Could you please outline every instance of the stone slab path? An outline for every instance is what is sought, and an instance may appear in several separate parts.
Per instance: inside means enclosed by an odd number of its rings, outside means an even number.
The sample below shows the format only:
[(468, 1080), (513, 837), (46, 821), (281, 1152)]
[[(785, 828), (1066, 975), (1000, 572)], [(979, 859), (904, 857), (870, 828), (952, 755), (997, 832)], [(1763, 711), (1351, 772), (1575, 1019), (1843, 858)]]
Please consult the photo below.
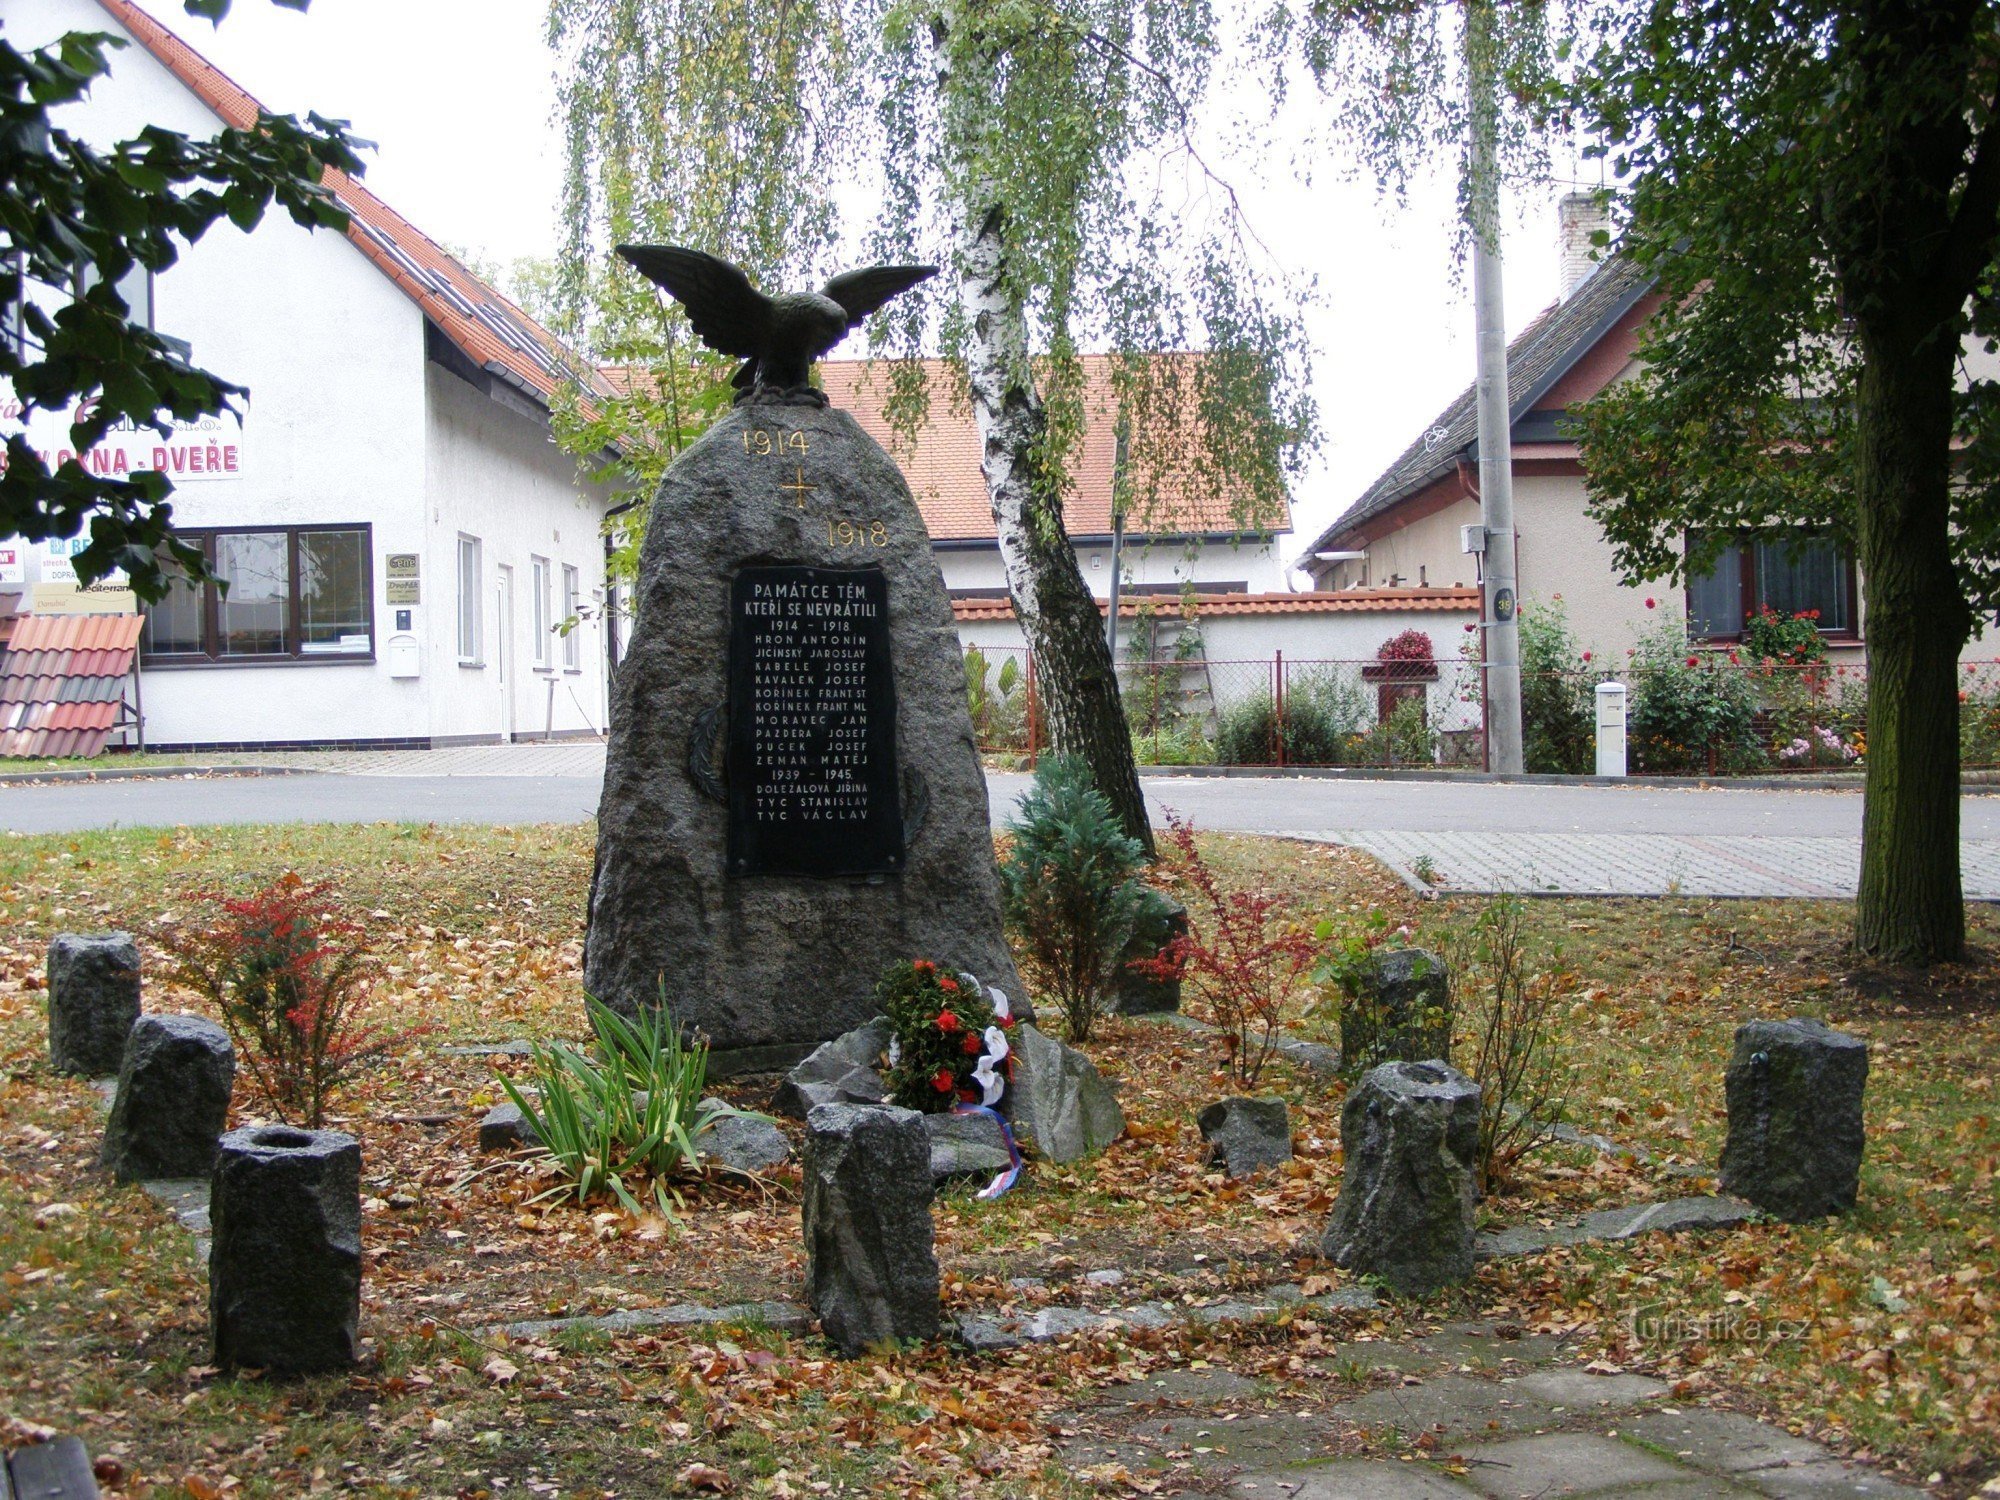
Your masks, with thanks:
[(1353, 1341), (1314, 1363), (1305, 1380), (1336, 1384), (1353, 1392), (1328, 1403), (1300, 1400), (1297, 1381), (1282, 1385), (1220, 1369), (1182, 1369), (1115, 1391), (1116, 1403), (1093, 1406), (1064, 1419), (1064, 1458), (1073, 1469), (1109, 1479), (1123, 1472), (1166, 1493), (1190, 1487), (1243, 1500), (1522, 1500), (1559, 1496), (1682, 1497), (1854, 1497), (1858, 1500), (1914, 1500), (1923, 1493), (1841, 1459), (1817, 1443), (1735, 1412), (1673, 1401), (1667, 1387), (1644, 1376), (1579, 1368), (1555, 1339), (1488, 1323), (1453, 1323), (1418, 1341)]

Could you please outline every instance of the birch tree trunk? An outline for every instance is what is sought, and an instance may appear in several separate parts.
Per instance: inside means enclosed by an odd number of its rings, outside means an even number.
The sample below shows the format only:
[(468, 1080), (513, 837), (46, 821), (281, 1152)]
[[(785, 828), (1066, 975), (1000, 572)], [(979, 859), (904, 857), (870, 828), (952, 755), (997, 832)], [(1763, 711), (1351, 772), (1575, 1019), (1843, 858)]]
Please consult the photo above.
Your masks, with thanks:
[[(957, 281), (968, 328), (965, 355), (971, 402), (982, 441), (982, 464), (1013, 609), (1036, 661), (1044, 718), (1054, 750), (1082, 758), (1126, 831), (1153, 859), (1155, 850), (1112, 658), (1097, 603), (1088, 588), (1063, 525), (1062, 499), (1037, 460), (1047, 417), (1033, 384), (1026, 310), (1006, 274), (1008, 210), (982, 189), (961, 118), (954, 145), (965, 186), (958, 205)], [(953, 79), (940, 23), (935, 32), (942, 98), (965, 103), (968, 86), (997, 87), (997, 77)]]

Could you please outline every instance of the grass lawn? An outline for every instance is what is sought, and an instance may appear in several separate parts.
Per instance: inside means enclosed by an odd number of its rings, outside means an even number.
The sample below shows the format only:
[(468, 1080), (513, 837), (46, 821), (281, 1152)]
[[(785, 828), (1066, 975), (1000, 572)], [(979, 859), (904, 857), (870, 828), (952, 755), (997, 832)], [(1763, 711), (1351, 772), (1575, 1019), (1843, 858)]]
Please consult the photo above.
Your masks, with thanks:
[[(116, 1495), (644, 1496), (695, 1492), (1081, 1495), (1133, 1489), (1109, 1468), (1070, 1474), (1061, 1453), (1142, 1377), (1177, 1366), (1227, 1366), (1300, 1413), (1354, 1394), (1337, 1347), (1477, 1313), (1571, 1336), (1579, 1353), (1675, 1381), (1678, 1400), (1748, 1409), (1965, 1495), (2000, 1467), (2000, 1218), (1994, 1193), (2000, 973), (1987, 961), (1925, 981), (1851, 969), (1840, 904), (1544, 901), (1531, 906), (1531, 924), (1582, 976), (1564, 1022), (1578, 1066), (1575, 1123), (1644, 1149), (1649, 1162), (1567, 1145), (1536, 1158), (1481, 1211), (1498, 1225), (1550, 1220), (1600, 1206), (1703, 1190), (1675, 1168), (1711, 1166), (1723, 1139), (1722, 1078), (1734, 1025), (1754, 1015), (1816, 1014), (1869, 1038), (1873, 1054), (1861, 1208), (1845, 1219), (1563, 1251), (1482, 1267), (1470, 1288), (1419, 1306), (1212, 1331), (1123, 1329), (975, 1361), (940, 1347), (837, 1362), (816, 1342), (754, 1327), (510, 1341), (489, 1330), (504, 1321), (668, 1304), (798, 1298), (802, 1279), (795, 1167), (760, 1188), (694, 1179), (677, 1222), (535, 1199), (546, 1185), (529, 1164), (478, 1156), (474, 1127), (497, 1091), (494, 1059), (443, 1056), (448, 1043), (576, 1034), (587, 828), (463, 829), (385, 825), (0, 837), (0, 1423), (72, 1430), (123, 1467)], [(205, 1282), (178, 1227), (136, 1188), (113, 1187), (92, 1169), (102, 1116), (91, 1088), (47, 1071), (41, 971), (47, 937), (59, 930), (146, 929), (198, 889), (292, 870), (332, 881), (366, 923), (383, 964), (371, 1018), (427, 1027), (335, 1111), (364, 1140), (366, 1364), (355, 1375), (274, 1387), (207, 1368)], [(1098, 1161), (1030, 1170), (1021, 1189), (992, 1205), (955, 1189), (937, 1208), (938, 1251), (951, 1310), (1213, 1298), (1278, 1282), (1346, 1280), (1310, 1253), (1339, 1185), (1338, 1091), (1275, 1063), (1259, 1089), (1289, 1098), (1300, 1154), (1290, 1170), (1231, 1185), (1202, 1167), (1193, 1111), (1230, 1088), (1211, 1040), (1155, 1023), (1111, 1021), (1087, 1050), (1120, 1087), (1132, 1130)], [(1305, 912), (1356, 920), (1371, 907), (1423, 934), (1466, 909), (1422, 902), (1357, 855), (1269, 839), (1205, 840), (1219, 869), (1294, 894)], [(150, 948), (149, 1009), (199, 1009)], [(1975, 943), (2000, 945), (1995, 913), (1974, 909)], [(1330, 1034), (1331, 1010), (1304, 1017), (1301, 1032)], [(1116, 1267), (1121, 1285), (1087, 1283), (1086, 1272)]]

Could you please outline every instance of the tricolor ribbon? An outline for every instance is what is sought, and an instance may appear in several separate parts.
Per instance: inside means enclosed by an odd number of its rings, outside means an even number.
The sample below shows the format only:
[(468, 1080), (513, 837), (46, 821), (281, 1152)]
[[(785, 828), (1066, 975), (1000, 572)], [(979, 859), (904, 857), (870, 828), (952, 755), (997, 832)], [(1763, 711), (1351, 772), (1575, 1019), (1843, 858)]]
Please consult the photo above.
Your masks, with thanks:
[(1023, 1159), (1008, 1122), (995, 1110), (988, 1106), (962, 1103), (954, 1107), (954, 1113), (964, 1115), (984, 1115), (994, 1120), (999, 1127), (1010, 1157), (1010, 1166), (995, 1177), (976, 1197), (981, 1200), (995, 1200), (1014, 1186), (1023, 1167)]

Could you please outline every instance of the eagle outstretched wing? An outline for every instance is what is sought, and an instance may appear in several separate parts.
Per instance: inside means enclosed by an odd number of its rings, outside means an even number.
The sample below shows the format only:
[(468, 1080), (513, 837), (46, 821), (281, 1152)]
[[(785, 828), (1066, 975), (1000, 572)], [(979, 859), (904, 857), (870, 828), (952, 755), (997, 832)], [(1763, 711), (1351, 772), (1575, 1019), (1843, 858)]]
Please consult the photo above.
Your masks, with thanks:
[(936, 266), (881, 266), (851, 271), (832, 278), (825, 286), (824, 295), (841, 306), (847, 312), (849, 329), (857, 327), (871, 314), (896, 295), (936, 274)]
[(742, 269), (706, 253), (674, 246), (619, 245), (616, 252), (682, 304), (697, 335), (712, 349), (741, 359), (756, 359), (763, 353), (771, 326), (773, 302), (754, 289)]

